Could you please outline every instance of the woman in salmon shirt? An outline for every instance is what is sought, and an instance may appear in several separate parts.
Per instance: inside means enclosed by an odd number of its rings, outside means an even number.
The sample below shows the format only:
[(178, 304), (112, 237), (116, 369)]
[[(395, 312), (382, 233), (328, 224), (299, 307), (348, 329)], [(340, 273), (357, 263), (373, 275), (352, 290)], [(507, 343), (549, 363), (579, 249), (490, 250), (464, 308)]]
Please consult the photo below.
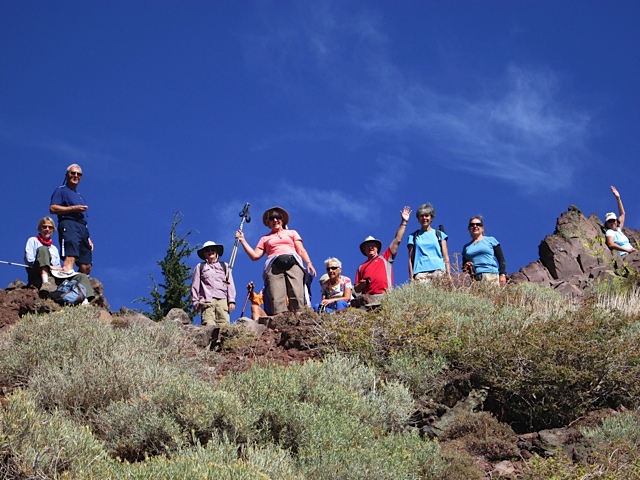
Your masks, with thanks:
[[(262, 237), (255, 248), (251, 248), (246, 240), (242, 231), (238, 230), (235, 236), (242, 245), (249, 258), (256, 262), (266, 254), (267, 258), (264, 267), (263, 275), (274, 315), (289, 310), (296, 312), (302, 311), (305, 305), (304, 264), (307, 264), (306, 270), (315, 277), (316, 272), (299, 234), (294, 230), (287, 229), (289, 215), (283, 208), (276, 206), (265, 211), (263, 215), (263, 224), (271, 229), (270, 233)], [(287, 308), (287, 296), (289, 300), (289, 308)]]

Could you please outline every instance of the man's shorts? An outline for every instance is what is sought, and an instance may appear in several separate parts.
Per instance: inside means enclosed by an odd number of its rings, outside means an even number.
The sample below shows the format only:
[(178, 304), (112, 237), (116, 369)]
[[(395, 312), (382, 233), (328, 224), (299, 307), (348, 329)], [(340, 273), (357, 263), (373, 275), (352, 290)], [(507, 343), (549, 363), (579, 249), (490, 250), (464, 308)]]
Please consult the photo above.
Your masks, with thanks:
[(230, 324), (230, 315), (228, 309), (228, 304), (226, 299), (212, 299), (212, 302), (204, 302), (200, 303), (201, 312), (201, 323), (205, 326), (222, 326)]
[(436, 270), (429, 272), (421, 272), (413, 275), (413, 279), (419, 282), (426, 283), (431, 283), (434, 279), (442, 277), (447, 273), (443, 270)]
[(76, 257), (76, 264), (92, 264), (92, 251), (89, 242), (89, 234), (87, 226), (74, 220), (64, 220), (59, 223), (60, 254), (62, 259), (68, 256)]

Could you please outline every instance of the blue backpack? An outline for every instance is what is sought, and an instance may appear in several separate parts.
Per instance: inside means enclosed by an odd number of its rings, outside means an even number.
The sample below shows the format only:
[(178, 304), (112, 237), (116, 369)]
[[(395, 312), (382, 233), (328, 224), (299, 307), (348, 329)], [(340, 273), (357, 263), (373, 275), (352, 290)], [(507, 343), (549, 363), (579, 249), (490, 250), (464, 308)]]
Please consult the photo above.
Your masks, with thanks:
[(49, 294), (49, 298), (62, 305), (77, 305), (83, 302), (86, 298), (87, 292), (84, 286), (74, 279), (67, 279), (57, 287), (57, 289)]

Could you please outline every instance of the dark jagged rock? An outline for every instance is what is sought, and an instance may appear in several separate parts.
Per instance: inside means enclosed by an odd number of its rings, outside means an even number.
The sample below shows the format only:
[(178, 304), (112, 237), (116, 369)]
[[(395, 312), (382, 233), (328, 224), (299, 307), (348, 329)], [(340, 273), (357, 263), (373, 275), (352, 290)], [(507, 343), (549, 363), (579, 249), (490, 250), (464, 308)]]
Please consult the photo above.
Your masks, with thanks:
[[(17, 323), (20, 318), (28, 314), (39, 314), (48, 313), (59, 311), (62, 307), (54, 302), (41, 296), (37, 289), (27, 286), (23, 281), (16, 279), (4, 290), (0, 290), (0, 327)], [(101, 282), (94, 278), (90, 278), (91, 285), (95, 292), (95, 296), (91, 303), (92, 305), (108, 311), (110, 306), (104, 296), (104, 288)]]
[[(640, 269), (640, 253), (635, 252), (622, 258), (617, 252), (612, 252), (606, 247), (604, 226), (595, 213), (586, 218), (576, 206), (572, 205), (557, 220), (555, 232), (545, 237), (539, 247), (539, 260), (529, 264), (510, 276), (511, 281), (518, 283), (533, 282), (553, 287), (566, 297), (580, 297), (588, 286), (595, 281), (605, 281), (614, 277), (626, 275), (629, 271)], [(640, 245), (640, 231), (624, 228), (624, 232), (634, 244)]]

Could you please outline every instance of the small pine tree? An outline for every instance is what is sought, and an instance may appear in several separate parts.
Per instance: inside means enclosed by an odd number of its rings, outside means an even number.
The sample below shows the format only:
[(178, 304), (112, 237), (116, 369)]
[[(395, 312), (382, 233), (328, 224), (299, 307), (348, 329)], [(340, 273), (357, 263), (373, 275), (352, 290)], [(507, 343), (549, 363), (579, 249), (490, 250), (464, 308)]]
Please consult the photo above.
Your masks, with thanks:
[(191, 270), (184, 262), (200, 245), (191, 247), (186, 239), (193, 231), (192, 229), (180, 237), (177, 233), (177, 228), (182, 220), (180, 211), (174, 214), (170, 235), (169, 247), (163, 260), (157, 262), (161, 268), (165, 283), (158, 285), (154, 277), (150, 275), (153, 285), (150, 290), (150, 298), (142, 298), (135, 300), (144, 303), (151, 307), (151, 312), (146, 313), (154, 320), (158, 321), (165, 317), (172, 308), (180, 308), (187, 312), (192, 319), (195, 315), (190, 299), (190, 288)]

